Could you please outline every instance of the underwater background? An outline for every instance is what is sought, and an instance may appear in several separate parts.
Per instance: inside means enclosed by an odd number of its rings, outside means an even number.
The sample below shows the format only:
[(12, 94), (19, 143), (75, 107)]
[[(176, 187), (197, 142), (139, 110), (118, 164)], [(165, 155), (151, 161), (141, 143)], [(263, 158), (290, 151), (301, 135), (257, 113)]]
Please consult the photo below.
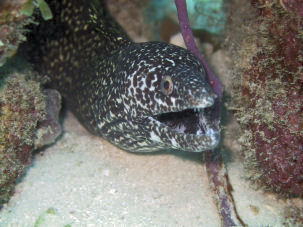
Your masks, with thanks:
[[(0, 156), (0, 226), (96, 226), (100, 225), (137, 226), (222, 226), (222, 219), (213, 198), (214, 194), (209, 182), (203, 154), (181, 152), (177, 153), (136, 154), (123, 151), (115, 147), (102, 138), (91, 135), (63, 105), (58, 123), (61, 98), (59, 93), (42, 88), (45, 81), (37, 80), (35, 74), (22, 58), (16, 54), (19, 44), (25, 41), (26, 26), (33, 23), (33, 12), (40, 13), (45, 20), (51, 20), (52, 14), (45, 1), (17, 0), (5, 0), (0, 3)], [(221, 148), (237, 213), (242, 221), (249, 226), (303, 226), (303, 87), (303, 21), (303, 4), (298, 0), (230, 0), (192, 0), (186, 2), (190, 21), (198, 47), (224, 86), (224, 109), (222, 119), (222, 131), (223, 135)], [(134, 41), (141, 42), (152, 40), (161, 40), (185, 47), (178, 23), (177, 12), (173, 1), (147, 0), (108, 0), (108, 6), (112, 14)]]

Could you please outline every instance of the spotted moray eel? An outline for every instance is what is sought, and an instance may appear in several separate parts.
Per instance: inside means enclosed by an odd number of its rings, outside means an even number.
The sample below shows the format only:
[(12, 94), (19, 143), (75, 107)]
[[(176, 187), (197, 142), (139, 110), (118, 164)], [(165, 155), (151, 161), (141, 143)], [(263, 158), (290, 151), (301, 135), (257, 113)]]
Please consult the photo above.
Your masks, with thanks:
[(152, 42), (136, 43), (131, 40), (116, 21), (109, 14), (104, 2), (100, 0), (49, 0), (48, 3), (54, 15), (53, 19), (49, 21), (41, 21), (38, 26), (33, 27), (28, 39), (29, 58), (40, 75), (46, 75), (51, 79), (50, 86), (61, 92), (67, 106), (90, 132), (104, 138), (120, 148), (132, 152), (148, 152), (162, 150), (179, 150), (193, 152), (199, 152), (211, 149), (217, 146), (220, 138), (220, 132), (212, 120), (212, 109), (216, 96), (207, 82), (205, 70), (199, 60), (187, 50), (164, 42)]

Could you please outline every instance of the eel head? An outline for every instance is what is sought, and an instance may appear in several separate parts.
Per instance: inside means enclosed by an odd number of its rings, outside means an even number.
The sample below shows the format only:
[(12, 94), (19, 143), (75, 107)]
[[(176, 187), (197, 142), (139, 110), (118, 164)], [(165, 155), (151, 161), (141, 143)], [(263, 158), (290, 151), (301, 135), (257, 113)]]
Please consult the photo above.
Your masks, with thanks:
[(216, 95), (212, 90), (206, 79), (206, 73), (202, 65), (198, 59), (188, 51), (182, 48), (169, 44), (158, 42), (149, 42), (147, 43), (135, 44), (127, 50), (128, 56), (127, 61), (123, 53), (121, 61), (123, 62), (121, 70), (125, 75), (121, 89), (121, 96), (124, 114), (123, 119), (116, 128), (121, 132), (118, 140), (112, 137), (110, 140), (125, 150), (145, 152), (160, 150), (180, 150), (192, 152), (199, 152), (212, 149), (218, 145), (220, 138), (220, 128), (213, 119), (214, 110), (214, 106), (216, 99)]

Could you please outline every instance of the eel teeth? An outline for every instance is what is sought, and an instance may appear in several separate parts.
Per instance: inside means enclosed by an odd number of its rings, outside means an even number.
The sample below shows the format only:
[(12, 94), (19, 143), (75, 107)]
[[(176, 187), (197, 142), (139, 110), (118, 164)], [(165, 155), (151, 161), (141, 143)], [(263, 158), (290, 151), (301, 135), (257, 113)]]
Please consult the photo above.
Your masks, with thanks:
[(194, 112), (197, 113), (201, 113), (203, 110), (203, 108), (200, 108), (196, 107), (198, 108), (193, 108)]

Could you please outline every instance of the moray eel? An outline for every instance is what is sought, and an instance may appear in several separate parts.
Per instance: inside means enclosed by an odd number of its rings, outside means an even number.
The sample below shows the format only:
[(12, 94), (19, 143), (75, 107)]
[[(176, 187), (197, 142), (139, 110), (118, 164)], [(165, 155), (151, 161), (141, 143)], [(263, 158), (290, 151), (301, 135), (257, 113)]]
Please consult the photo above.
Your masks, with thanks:
[(50, 86), (58, 90), (62, 95), (68, 107), (91, 133), (101, 136), (122, 149), (133, 152), (146, 152), (162, 150), (180, 150), (192, 152), (199, 152), (212, 149), (218, 145), (220, 137), (220, 131), (212, 120), (212, 109), (216, 96), (207, 82), (205, 70), (199, 60), (190, 52), (182, 48), (162, 42), (154, 42), (136, 43), (131, 40), (116, 21), (110, 15), (104, 2), (100, 0), (49, 0), (48, 3), (54, 15), (53, 19), (49, 21), (41, 21), (28, 36), (28, 57), (40, 75), (47, 75), (50, 79)]

